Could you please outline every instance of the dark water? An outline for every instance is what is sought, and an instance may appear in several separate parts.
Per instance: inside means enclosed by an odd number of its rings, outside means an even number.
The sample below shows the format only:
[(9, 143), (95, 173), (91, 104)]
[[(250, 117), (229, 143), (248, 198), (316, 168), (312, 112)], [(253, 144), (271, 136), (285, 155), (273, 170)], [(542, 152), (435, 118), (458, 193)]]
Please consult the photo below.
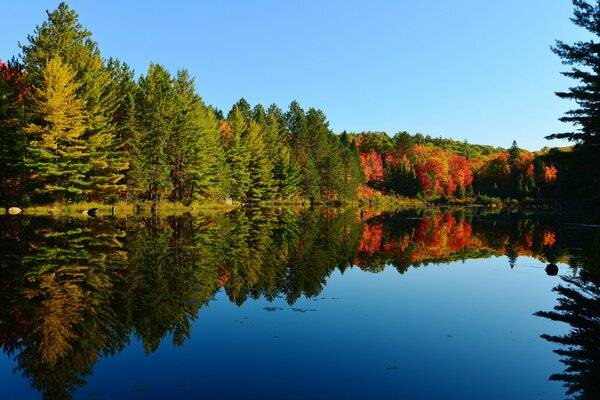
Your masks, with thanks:
[(0, 398), (5, 399), (152, 399), (247, 398), (270, 399), (598, 399), (600, 323), (600, 229), (571, 216), (429, 211), (409, 211), (393, 215), (328, 210), (313, 212), (284, 211), (240, 212), (214, 217), (128, 218), (82, 218), (0, 217)]

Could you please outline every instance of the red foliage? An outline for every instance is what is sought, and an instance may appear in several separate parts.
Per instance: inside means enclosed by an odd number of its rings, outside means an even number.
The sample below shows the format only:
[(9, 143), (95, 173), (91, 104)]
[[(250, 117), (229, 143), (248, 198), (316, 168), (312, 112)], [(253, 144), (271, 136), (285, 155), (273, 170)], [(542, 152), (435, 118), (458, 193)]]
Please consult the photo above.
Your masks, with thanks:
[(379, 223), (372, 225), (366, 223), (364, 229), (362, 238), (359, 249), (359, 252), (366, 252), (371, 255), (379, 251), (381, 247), (382, 240), (383, 234), (383, 226)]
[(361, 161), (364, 172), (365, 177), (367, 182), (370, 183), (379, 184), (383, 182), (384, 173), (383, 162), (381, 155), (374, 151), (367, 153), (360, 153)]
[(556, 236), (555, 232), (551, 230), (548, 230), (544, 232), (543, 237), (543, 245), (546, 246), (553, 247), (556, 242)]
[[(0, 83), (7, 84), (14, 90), (17, 95), (16, 101), (18, 105), (22, 104), (24, 97), (27, 93), (24, 80), (25, 74), (23, 70), (21, 65), (6, 65), (0, 58)], [(4, 86), (2, 90), (6, 90)]]
[(553, 165), (548, 166), (544, 167), (543, 177), (543, 181), (547, 183), (550, 183), (556, 181), (557, 177), (557, 168)]
[(417, 159), (416, 168), (417, 176), (425, 193), (444, 195), (452, 195), (459, 187), (466, 188), (473, 182), (472, 163), (463, 157), (437, 147), (415, 145), (415, 152)]

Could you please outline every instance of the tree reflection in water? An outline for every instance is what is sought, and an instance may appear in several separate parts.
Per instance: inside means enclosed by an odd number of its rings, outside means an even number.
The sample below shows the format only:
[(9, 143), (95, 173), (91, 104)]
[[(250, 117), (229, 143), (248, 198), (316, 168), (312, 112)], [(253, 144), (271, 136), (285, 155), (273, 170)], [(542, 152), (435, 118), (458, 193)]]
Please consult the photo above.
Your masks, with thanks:
[[(322, 212), (281, 209), (236, 211), (227, 215), (209, 216), (136, 217), (132, 219), (85, 218), (0, 217), (0, 344), (4, 352), (16, 359), (17, 368), (46, 399), (69, 398), (85, 381), (99, 359), (122, 351), (134, 337), (139, 340), (147, 353), (156, 351), (164, 337), (171, 336), (175, 345), (182, 345), (191, 334), (192, 323), (218, 291), (223, 290), (233, 303), (240, 305), (249, 299), (264, 298), (271, 301), (282, 295), (291, 306), (302, 296), (311, 297), (320, 295), (331, 272), (357, 266), (364, 270), (377, 273), (390, 264), (401, 273), (412, 267), (481, 257), (508, 256), (510, 265), (514, 266), (518, 256), (533, 256), (545, 262), (568, 261), (567, 243), (561, 246), (561, 232), (547, 220), (539, 217), (515, 219), (503, 214), (484, 216), (468, 212), (410, 211), (398, 214), (379, 214), (365, 211), (329, 209)], [(558, 288), (562, 308), (538, 315), (571, 323), (575, 330), (567, 337), (545, 337), (555, 342), (572, 346), (558, 354), (572, 361), (567, 372), (553, 378), (568, 381), (571, 392), (588, 391), (598, 370), (598, 292), (591, 279), (582, 275), (564, 280), (571, 286)]]
[(565, 366), (564, 372), (553, 374), (549, 379), (563, 382), (568, 395), (572, 395), (574, 399), (600, 399), (600, 393), (600, 258), (598, 254), (600, 243), (600, 236), (596, 235), (594, 242), (582, 256), (573, 259), (574, 275), (561, 277), (563, 282), (553, 290), (558, 293), (558, 304), (553, 311), (539, 311), (535, 315), (568, 324), (570, 329), (567, 335), (541, 335), (545, 339), (561, 346), (554, 351), (561, 357), (561, 361)]

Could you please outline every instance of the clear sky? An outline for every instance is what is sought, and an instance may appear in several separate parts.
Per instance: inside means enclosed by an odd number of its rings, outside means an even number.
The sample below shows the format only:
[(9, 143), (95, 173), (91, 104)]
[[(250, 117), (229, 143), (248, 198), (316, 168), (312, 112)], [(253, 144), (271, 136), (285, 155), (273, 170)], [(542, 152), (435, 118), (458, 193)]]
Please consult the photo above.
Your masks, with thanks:
[[(91, 31), (104, 57), (114, 56), (128, 63), (139, 74), (144, 73), (151, 61), (163, 64), (174, 73), (179, 68), (186, 68), (196, 77), (197, 89), (206, 102), (227, 111), (242, 96), (253, 105), (276, 103), (285, 110), (294, 98), (305, 108), (312, 106), (325, 111), (333, 131), (385, 131), (391, 134), (402, 130), (509, 148), (514, 138), (520, 146), (533, 151), (544, 146), (560, 146), (567, 142), (544, 140), (545, 135), (571, 129), (556, 120), (573, 105), (553, 95), (556, 90), (565, 90), (572, 82), (559, 74), (566, 68), (549, 48), (556, 38), (569, 42), (587, 37), (571, 23), (572, 5), (570, 0), (335, 0), (240, 0), (100, 1), (72, 0), (67, 3), (79, 13), (81, 23)], [(0, 29), (0, 58), (6, 59), (19, 53), (17, 42), (25, 42), (36, 26), (46, 19), (45, 10), (55, 8), (60, 1), (27, 0), (3, 2)]]

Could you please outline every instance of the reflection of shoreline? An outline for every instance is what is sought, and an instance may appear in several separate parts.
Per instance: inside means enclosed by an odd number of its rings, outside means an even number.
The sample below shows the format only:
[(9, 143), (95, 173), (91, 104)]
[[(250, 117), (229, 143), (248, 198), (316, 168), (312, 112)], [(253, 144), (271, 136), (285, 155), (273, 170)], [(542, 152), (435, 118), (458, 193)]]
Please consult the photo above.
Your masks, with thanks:
[(189, 337), (191, 322), (206, 303), (222, 288), (232, 302), (240, 305), (250, 298), (273, 299), (282, 295), (290, 305), (302, 296), (313, 297), (321, 293), (327, 279), (334, 270), (358, 265), (364, 270), (378, 272), (391, 263), (401, 273), (412, 266), (502, 255), (507, 255), (512, 263), (519, 256), (533, 256), (541, 260), (564, 261), (569, 256), (562, 248), (560, 231), (551, 225), (533, 220), (488, 220), (467, 214), (444, 212), (367, 215), (362, 219), (352, 210), (323, 213), (309, 212), (247, 213), (239, 211), (216, 217), (177, 217), (118, 220), (109, 218), (81, 219), (24, 218), (17, 223), (15, 219), (0, 218), (0, 249), (5, 261), (0, 270), (0, 287), (5, 288), (0, 306), (0, 335), (3, 351), (17, 357), (18, 368), (33, 386), (52, 398), (82, 386), (100, 357), (122, 351), (133, 334), (140, 339), (146, 352), (154, 352), (165, 337), (172, 336), (175, 344), (180, 345)]
[(557, 241), (555, 228), (545, 225), (525, 224), (512, 231), (508, 229), (504, 232), (495, 225), (490, 231), (484, 224), (478, 224), (467, 216), (457, 216), (448, 212), (440, 212), (417, 219), (403, 219), (406, 229), (400, 230), (392, 228), (385, 232), (394, 222), (387, 221), (385, 216), (367, 221), (364, 228), (358, 256), (354, 263), (362, 268), (375, 271), (382, 267), (381, 258), (386, 255), (388, 263), (404, 270), (409, 267), (432, 262), (439, 263), (475, 258), (485, 258), (504, 255), (508, 256), (510, 265), (513, 266), (518, 256), (534, 257), (543, 262), (569, 262), (569, 255), (563, 251), (559, 251), (555, 247)]

